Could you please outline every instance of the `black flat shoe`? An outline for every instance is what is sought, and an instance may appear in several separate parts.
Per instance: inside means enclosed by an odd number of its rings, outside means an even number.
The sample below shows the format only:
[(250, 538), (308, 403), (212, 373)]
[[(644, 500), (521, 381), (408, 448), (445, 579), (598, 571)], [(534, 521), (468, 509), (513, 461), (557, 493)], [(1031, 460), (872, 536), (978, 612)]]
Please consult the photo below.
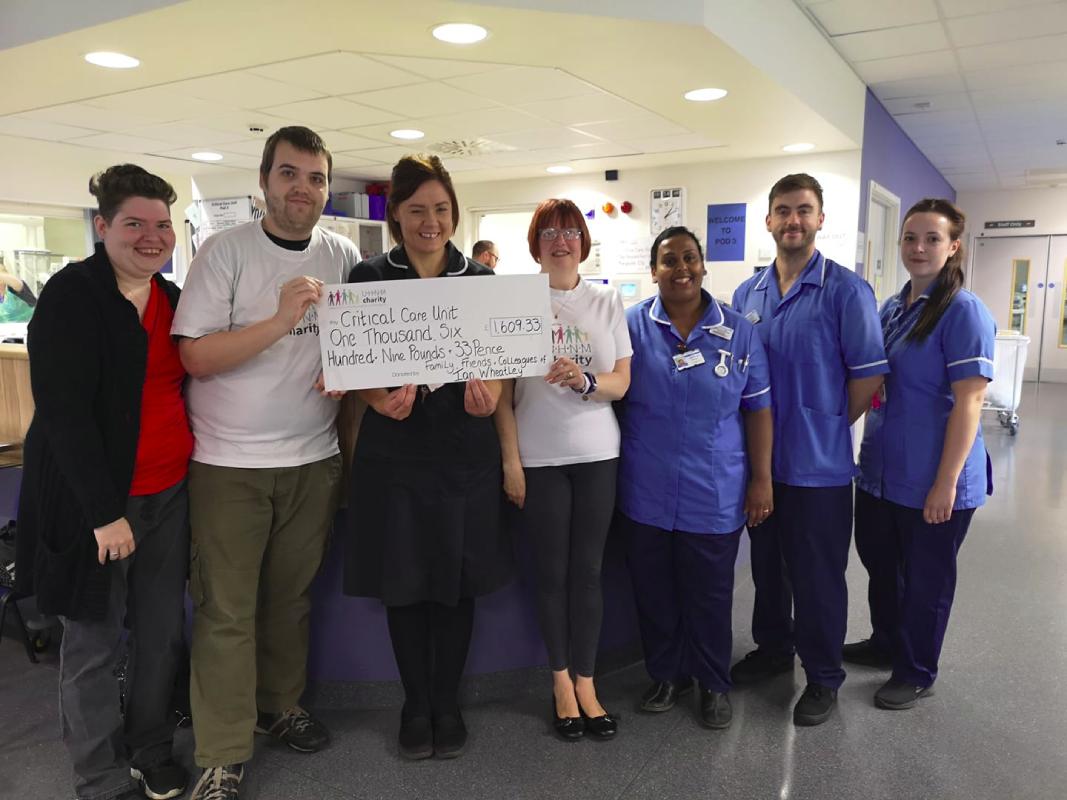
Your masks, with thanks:
[(617, 718), (608, 713), (595, 717), (591, 717), (586, 715), (579, 702), (579, 707), (581, 718), (584, 723), (586, 731), (595, 738), (602, 740), (614, 738), (617, 733), (618, 725)]
[(398, 746), (400, 755), (411, 760), (419, 760), (431, 757), (434, 751), (433, 744), (434, 733), (430, 718), (426, 716), (416, 716), (408, 719), (402, 719), (398, 737)]
[(451, 714), (435, 715), (433, 719), (433, 749), (435, 757), (444, 759), (455, 758), (462, 754), (468, 737), (467, 729), (461, 715), (458, 711)]
[(563, 740), (572, 742), (583, 738), (586, 727), (585, 722), (581, 716), (577, 717), (561, 717), (557, 715), (555, 699), (553, 695), (551, 702), (553, 721), (553, 730)]

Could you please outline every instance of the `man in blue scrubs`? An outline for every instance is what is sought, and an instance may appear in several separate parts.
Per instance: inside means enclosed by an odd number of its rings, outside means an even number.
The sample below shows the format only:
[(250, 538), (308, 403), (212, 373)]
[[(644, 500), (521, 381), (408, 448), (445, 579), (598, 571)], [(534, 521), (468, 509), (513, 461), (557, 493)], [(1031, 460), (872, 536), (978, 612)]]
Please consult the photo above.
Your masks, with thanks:
[(814, 245), (824, 220), (821, 185), (810, 175), (796, 174), (783, 177), (770, 191), (766, 225), (778, 247), (774, 263), (745, 282), (735, 292), (732, 306), (755, 325), (769, 358), (774, 422), (774, 513), (761, 526), (750, 530), (752, 571), (756, 592), (752, 629), (757, 648), (732, 667), (731, 678), (736, 685), (752, 684), (793, 669), (793, 650), (799, 654), (808, 683), (792, 714), (797, 725), (817, 725), (829, 718), (845, 675), (841, 657), (847, 623), (847, 591), (845, 575), (852, 528), (854, 459), (849, 425), (861, 416), (889, 370), (873, 290), (857, 273), (824, 257)]

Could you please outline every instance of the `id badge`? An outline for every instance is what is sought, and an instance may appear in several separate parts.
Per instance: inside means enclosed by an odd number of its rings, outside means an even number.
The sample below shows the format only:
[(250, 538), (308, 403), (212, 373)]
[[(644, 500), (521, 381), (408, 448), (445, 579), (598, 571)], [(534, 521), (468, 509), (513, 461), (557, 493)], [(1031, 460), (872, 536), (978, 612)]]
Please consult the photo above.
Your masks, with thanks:
[(675, 354), (672, 358), (678, 370), (681, 371), (706, 363), (703, 354), (699, 349), (694, 349), (683, 353)]

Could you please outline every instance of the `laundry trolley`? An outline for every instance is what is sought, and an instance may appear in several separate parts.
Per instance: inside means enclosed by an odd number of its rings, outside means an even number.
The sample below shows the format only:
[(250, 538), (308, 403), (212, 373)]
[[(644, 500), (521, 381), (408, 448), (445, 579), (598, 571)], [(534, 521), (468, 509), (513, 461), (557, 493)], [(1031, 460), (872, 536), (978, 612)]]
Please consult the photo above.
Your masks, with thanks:
[(1020, 424), (1020, 420), (1017, 412), (1021, 398), (1023, 378), (1030, 338), (1008, 330), (1008, 332), (998, 333), (995, 340), (994, 359), (994, 376), (987, 389), (983, 410), (995, 412), (1001, 425), (1009, 429), (1012, 436), (1016, 435)]

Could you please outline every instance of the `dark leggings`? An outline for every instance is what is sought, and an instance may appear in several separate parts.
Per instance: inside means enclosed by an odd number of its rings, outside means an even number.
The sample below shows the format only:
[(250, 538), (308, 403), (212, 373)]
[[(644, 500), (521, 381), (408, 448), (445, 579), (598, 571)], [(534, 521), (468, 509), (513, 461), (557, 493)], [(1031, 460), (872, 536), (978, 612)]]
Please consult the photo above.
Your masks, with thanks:
[(405, 719), (421, 716), (452, 714), (458, 712), (458, 690), (469, 648), (473, 623), (474, 601), (470, 598), (462, 598), (455, 607), (433, 602), (387, 608), (387, 620), (394, 652), (406, 697), (403, 713)]
[(537, 597), (539, 616), (551, 668), (556, 671), (569, 668), (577, 675), (591, 677), (594, 671), (603, 611), (603, 602), (600, 577), (603, 553), (613, 513), (618, 459), (526, 469), (526, 498), (524, 512), (524, 526), (533, 549), (538, 580)]

